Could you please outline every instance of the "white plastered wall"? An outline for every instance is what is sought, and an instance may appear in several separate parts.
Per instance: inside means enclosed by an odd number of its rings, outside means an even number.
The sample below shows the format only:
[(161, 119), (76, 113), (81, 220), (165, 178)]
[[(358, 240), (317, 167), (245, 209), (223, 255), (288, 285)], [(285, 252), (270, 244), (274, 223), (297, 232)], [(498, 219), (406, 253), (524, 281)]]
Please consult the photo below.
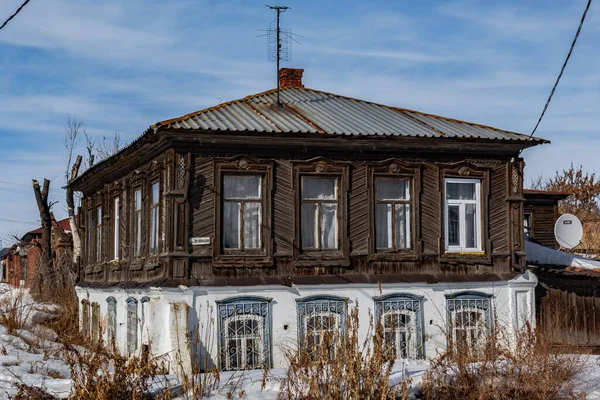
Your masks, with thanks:
[[(187, 329), (193, 338), (198, 333), (202, 342), (206, 342), (207, 332), (212, 343), (202, 343), (198, 346), (192, 343), (193, 355), (203, 354), (204, 346), (214, 364), (218, 365), (217, 336), (217, 319), (216, 301), (239, 296), (257, 296), (271, 299), (272, 351), (273, 367), (277, 368), (286, 366), (284, 350), (297, 345), (298, 339), (296, 300), (310, 295), (333, 295), (348, 298), (350, 308), (359, 303), (359, 316), (361, 323), (359, 334), (366, 337), (369, 326), (369, 310), (374, 311), (374, 297), (395, 293), (411, 294), (423, 297), (423, 314), (425, 341), (425, 357), (432, 357), (447, 344), (444, 332), (446, 328), (446, 295), (468, 290), (493, 295), (493, 309), (499, 325), (509, 331), (522, 327), (525, 322), (535, 323), (534, 294), (537, 278), (529, 271), (509, 281), (478, 283), (473, 282), (428, 284), (424, 283), (365, 284), (298, 286), (206, 287), (153, 288), (140, 290), (76, 288), (80, 300), (87, 299), (100, 305), (101, 319), (105, 327), (107, 310), (107, 298), (113, 297), (117, 300), (116, 329), (117, 346), (125, 354), (127, 347), (127, 298), (132, 297), (138, 299), (138, 348), (143, 344), (150, 344), (154, 355), (164, 355), (171, 369), (175, 368), (174, 360), (177, 344), (181, 343), (183, 330)], [(180, 311), (183, 303), (187, 304), (187, 318), (174, 315)], [(145, 295), (150, 301), (142, 305), (140, 301)], [(142, 324), (142, 307), (144, 307), (144, 320)]]

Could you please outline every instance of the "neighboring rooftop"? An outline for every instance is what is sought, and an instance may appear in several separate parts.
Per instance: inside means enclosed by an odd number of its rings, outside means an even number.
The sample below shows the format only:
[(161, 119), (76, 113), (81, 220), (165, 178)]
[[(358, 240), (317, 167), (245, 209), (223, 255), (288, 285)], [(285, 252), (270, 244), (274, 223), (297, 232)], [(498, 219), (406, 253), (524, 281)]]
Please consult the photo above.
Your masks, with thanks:
[(10, 250), (10, 248), (3, 248), (1, 249), (0, 250), (0, 259), (4, 258), (9, 252)]

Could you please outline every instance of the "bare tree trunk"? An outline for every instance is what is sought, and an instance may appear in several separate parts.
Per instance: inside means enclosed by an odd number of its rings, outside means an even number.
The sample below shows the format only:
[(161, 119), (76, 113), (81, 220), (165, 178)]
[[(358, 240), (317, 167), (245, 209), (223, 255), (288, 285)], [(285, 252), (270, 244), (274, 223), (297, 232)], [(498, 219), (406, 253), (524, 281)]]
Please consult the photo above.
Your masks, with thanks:
[(33, 178), (32, 183), (40, 217), (42, 228), (42, 235), (40, 243), (41, 251), (40, 263), (33, 286), (33, 293), (39, 296), (50, 295), (49, 291), (56, 283), (56, 277), (52, 262), (51, 239), (52, 220), (50, 210), (52, 204), (48, 204), (48, 198), (50, 181), (45, 178), (41, 191), (38, 181)]
[[(67, 185), (66, 190), (66, 200), (68, 211), (69, 222), (72, 234), (73, 248), (73, 269), (75, 272), (75, 267), (81, 254), (81, 240), (75, 214), (74, 190)], [(73, 165), (68, 184), (72, 181), (77, 178), (80, 166), (82, 162), (82, 156), (78, 155), (74, 164)]]

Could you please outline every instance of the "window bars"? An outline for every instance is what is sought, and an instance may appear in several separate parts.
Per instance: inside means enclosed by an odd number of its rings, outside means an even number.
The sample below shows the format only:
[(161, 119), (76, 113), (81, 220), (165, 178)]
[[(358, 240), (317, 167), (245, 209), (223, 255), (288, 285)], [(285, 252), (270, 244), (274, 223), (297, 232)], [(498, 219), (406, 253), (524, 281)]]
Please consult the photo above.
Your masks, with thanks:
[(492, 295), (478, 292), (462, 292), (450, 295), (446, 295), (447, 299), (447, 309), (451, 344), (453, 347), (454, 351), (465, 348), (472, 352), (473, 356), (478, 357), (486, 342), (490, 329), (492, 325), (491, 304)]
[[(297, 300), (298, 328), (299, 342), (308, 352), (309, 357), (312, 357), (318, 349), (319, 344), (323, 342), (326, 335), (330, 335), (335, 343), (335, 336), (344, 332), (347, 312), (347, 299), (336, 296), (310, 296)], [(335, 354), (335, 346), (331, 346), (330, 357), (333, 358)]]
[(116, 299), (112, 296), (107, 298), (107, 344), (109, 348), (114, 348), (116, 345), (116, 326), (117, 328), (116, 319)]
[(232, 298), (217, 302), (219, 334), (219, 347), (221, 367), (223, 371), (254, 369), (260, 368), (264, 365), (271, 367), (271, 299), (252, 296), (244, 296)]
[(393, 355), (395, 359), (419, 359), (424, 358), (423, 313), (422, 304), (424, 298), (410, 294), (391, 294), (375, 298), (375, 318), (382, 323), (384, 338), (384, 343), (391, 348)]
[(138, 309), (138, 301), (134, 298), (130, 297), (126, 300), (127, 306), (127, 352), (130, 356), (134, 354), (137, 350), (138, 344)]

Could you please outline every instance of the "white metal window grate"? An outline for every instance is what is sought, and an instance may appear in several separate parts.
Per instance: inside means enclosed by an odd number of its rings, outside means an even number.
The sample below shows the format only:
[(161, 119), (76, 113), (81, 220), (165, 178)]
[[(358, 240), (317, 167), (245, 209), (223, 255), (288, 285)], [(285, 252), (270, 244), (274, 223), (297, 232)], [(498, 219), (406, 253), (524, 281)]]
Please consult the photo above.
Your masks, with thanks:
[(491, 305), (492, 295), (476, 292), (464, 292), (447, 296), (447, 305), (450, 336), (455, 351), (464, 348), (468, 348), (476, 358), (479, 355), (486, 342), (492, 322), (492, 303)]
[[(306, 348), (310, 357), (317, 351), (318, 347), (324, 340), (326, 335), (331, 335), (335, 343), (335, 336), (344, 333), (347, 309), (347, 299), (336, 296), (311, 296), (297, 300), (298, 316), (298, 332), (300, 344)], [(330, 357), (335, 356), (335, 346), (332, 345)]]
[(127, 306), (127, 351), (130, 356), (137, 352), (138, 344), (138, 301), (134, 298), (131, 297), (126, 300)]
[(376, 317), (382, 324), (385, 344), (391, 349), (395, 359), (420, 359), (424, 357), (424, 351), (422, 298), (409, 294), (391, 294), (375, 298), (375, 305)]
[(116, 299), (113, 297), (109, 297), (107, 300), (107, 322), (106, 320), (107, 328), (106, 326), (107, 334), (107, 344), (110, 350), (116, 345), (116, 326), (117, 328), (116, 321)]
[(221, 368), (226, 371), (235, 370), (257, 369), (265, 365), (270, 368), (271, 360), (271, 322), (270, 299), (250, 296), (246, 296), (217, 301), (219, 324), (219, 347)]

